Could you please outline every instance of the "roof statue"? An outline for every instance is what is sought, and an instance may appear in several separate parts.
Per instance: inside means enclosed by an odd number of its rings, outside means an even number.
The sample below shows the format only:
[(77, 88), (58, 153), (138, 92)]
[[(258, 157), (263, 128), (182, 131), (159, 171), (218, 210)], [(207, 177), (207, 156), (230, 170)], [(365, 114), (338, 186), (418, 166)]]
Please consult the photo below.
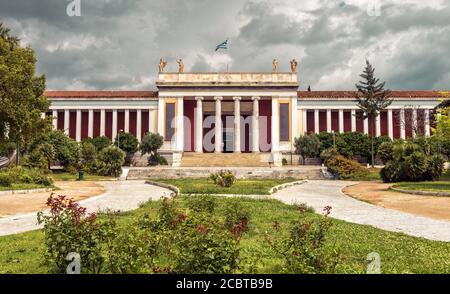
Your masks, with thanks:
[(297, 73), (298, 62), (294, 59), (293, 58), (290, 62), (291, 66), (291, 72), (293, 73)]
[(159, 62), (159, 71), (160, 73), (164, 72), (164, 70), (167, 64), (167, 61), (163, 60), (163, 58), (161, 58)]
[(179, 70), (178, 71), (179, 73), (183, 73), (184, 71), (184, 64), (182, 60), (183, 59), (177, 59), (178, 66)]
[(278, 66), (278, 61), (277, 59), (273, 59), (272, 64), (272, 72), (275, 73), (277, 72)]

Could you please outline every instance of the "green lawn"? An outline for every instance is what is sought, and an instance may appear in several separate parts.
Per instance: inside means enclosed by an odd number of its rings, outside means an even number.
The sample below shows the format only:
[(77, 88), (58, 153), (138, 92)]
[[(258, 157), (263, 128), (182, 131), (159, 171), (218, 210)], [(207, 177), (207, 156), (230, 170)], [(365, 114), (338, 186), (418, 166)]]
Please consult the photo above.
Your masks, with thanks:
[(421, 191), (442, 192), (449, 192), (450, 194), (450, 181), (439, 181), (435, 182), (404, 182), (396, 184), (392, 187), (406, 190)]
[[(365, 256), (374, 251), (381, 255), (382, 273), (450, 273), (450, 243), (432, 241), (384, 231), (368, 226), (354, 224), (332, 219), (333, 225), (327, 240), (327, 246), (336, 245), (344, 258), (338, 267), (338, 273), (364, 273), (367, 265)], [(274, 221), (279, 221), (282, 229), (281, 234), (288, 234), (287, 225), (298, 220), (298, 212), (295, 207), (287, 205), (275, 200), (258, 200), (242, 198), (241, 203), (251, 211), (250, 232), (244, 234), (240, 244), (241, 248), (240, 268), (242, 273), (279, 273), (282, 265), (282, 259), (273, 253), (264, 240), (264, 233), (271, 230)], [(42, 253), (43, 231), (34, 231), (12, 236), (0, 237), (0, 273), (48, 273), (52, 269), (43, 263)], [(146, 213), (155, 218), (160, 205), (160, 201), (147, 203), (137, 210), (122, 214), (119, 219), (119, 225), (130, 225)], [(220, 210), (227, 205), (232, 199), (219, 197), (218, 201)], [(178, 199), (180, 207), (186, 207), (186, 200), (188, 196), (183, 196)], [(319, 216), (308, 212), (307, 217), (312, 219)], [(161, 263), (165, 263), (162, 258)]]
[(40, 189), (43, 188), (52, 188), (47, 186), (37, 184), (29, 183), (30, 184), (24, 183), (15, 183), (8, 187), (2, 186), (0, 186), (0, 191), (22, 190)]
[[(78, 173), (60, 172), (55, 172), (51, 175), (55, 181), (74, 181), (78, 180)], [(84, 173), (84, 180), (93, 181), (105, 181), (114, 179), (114, 177), (91, 175), (87, 173)]]
[(236, 180), (232, 187), (228, 188), (217, 186), (209, 178), (202, 178), (198, 179), (162, 179), (152, 180), (152, 181), (164, 183), (173, 185), (179, 188), (182, 194), (227, 194), (250, 195), (269, 195), (270, 188), (285, 183), (294, 181), (296, 180), (290, 178), (284, 179), (270, 179), (248, 180)]

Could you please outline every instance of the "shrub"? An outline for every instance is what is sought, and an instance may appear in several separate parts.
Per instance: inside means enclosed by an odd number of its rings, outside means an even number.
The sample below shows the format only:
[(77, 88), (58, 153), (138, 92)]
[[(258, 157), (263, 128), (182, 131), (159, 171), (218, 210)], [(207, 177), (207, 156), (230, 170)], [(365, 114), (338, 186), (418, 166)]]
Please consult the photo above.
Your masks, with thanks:
[(208, 195), (200, 195), (198, 196), (190, 196), (188, 199), (188, 208), (196, 212), (203, 212), (211, 214), (214, 212), (218, 204), (217, 205), (217, 200), (214, 196)]
[(216, 173), (212, 173), (210, 176), (210, 178), (215, 184), (220, 186), (223, 187), (231, 187), (234, 183), (236, 179), (236, 178), (232, 171), (227, 170), (223, 170)]
[(235, 199), (229, 203), (224, 209), (224, 218), (225, 216), (224, 224), (226, 228), (236, 234), (240, 234), (244, 232), (248, 231), (248, 227), (250, 220), (250, 212), (240, 203), (239, 199)]
[(78, 253), (81, 259), (82, 269), (89, 273), (99, 273), (101, 269), (104, 259), (101, 252), (101, 247), (102, 231), (95, 214), (87, 214), (86, 209), (64, 196), (60, 196), (54, 197), (52, 194), (46, 203), (50, 208), (50, 216), (41, 212), (38, 213), (38, 224), (44, 224), (44, 244), (45, 248), (44, 255), (46, 262), (54, 264), (58, 272), (64, 272), (67, 264), (66, 258), (69, 253)]
[(205, 217), (200, 214), (195, 214), (180, 225), (174, 233), (173, 242), (175, 248), (173, 256), (173, 273), (182, 274), (230, 274), (234, 272), (238, 269), (239, 253), (239, 239), (230, 232), (224, 229), (219, 219), (209, 216)]
[(149, 251), (148, 244), (149, 234), (146, 234), (136, 226), (119, 227), (117, 224), (115, 215), (108, 215), (108, 220), (103, 224), (105, 235), (104, 240), (105, 246), (105, 264), (108, 271), (114, 274), (130, 274), (143, 273), (150, 267), (153, 262), (153, 255), (156, 251), (155, 250)]
[(88, 141), (86, 141), (81, 144), (81, 152), (80, 156), (81, 162), (81, 169), (87, 171), (91, 173), (95, 173), (96, 172), (97, 164), (97, 156), (98, 156), (96, 147), (91, 143)]
[(148, 164), (151, 166), (163, 165), (167, 165), (167, 161), (165, 158), (158, 154), (158, 150), (162, 147), (164, 142), (164, 138), (161, 135), (152, 133), (147, 133), (142, 140), (139, 149), (141, 150), (141, 154), (144, 155), (148, 153), (150, 155), (148, 159)]
[(4, 173), (0, 173), (0, 186), (6, 187), (10, 187), (14, 182), (14, 178), (8, 173), (6, 172), (2, 172)]
[(386, 163), (385, 167), (381, 170), (380, 175), (384, 182), (414, 181), (437, 180), (443, 172), (443, 158), (439, 155), (430, 156), (426, 154), (421, 146), (412, 142), (400, 142), (394, 145), (392, 153), (392, 159)]
[(365, 168), (361, 167), (359, 163), (354, 160), (348, 159), (341, 155), (336, 156), (332, 156), (326, 159), (324, 163), (328, 170), (330, 172), (334, 175), (340, 179), (348, 179), (355, 175), (361, 175), (369, 172)]
[(307, 135), (301, 136), (297, 139), (295, 139), (295, 153), (301, 155), (304, 160), (307, 157), (311, 158), (316, 157), (318, 156), (320, 151), (321, 143), (318, 136), (315, 134), (310, 134), (312, 135)]
[(112, 176), (117, 177), (121, 175), (122, 170), (122, 166), (125, 161), (125, 153), (121, 150), (116, 147), (111, 146), (106, 148), (100, 152), (99, 156), (99, 160), (97, 169), (99, 174), (105, 176)]
[(331, 147), (321, 152), (320, 156), (323, 161), (324, 162), (325, 162), (330, 158), (335, 157), (339, 155), (338, 151), (334, 148)]
[(168, 165), (167, 159), (161, 155), (159, 154), (153, 154), (148, 157), (148, 165), (150, 166), (167, 165)]
[(108, 147), (111, 146), (112, 142), (111, 141), (108, 137), (104, 136), (99, 136), (95, 138), (94, 138), (92, 142), (92, 143), (95, 147), (98, 152), (99, 152)]
[(394, 143), (392, 142), (384, 142), (380, 144), (377, 151), (377, 155), (385, 165), (388, 161), (392, 160), (393, 156), (392, 154), (393, 152), (393, 147)]
[[(41, 170), (37, 169), (24, 168), (20, 166), (16, 167), (13, 167), (6, 170), (0, 174), (3, 179), (3, 185), (0, 178), (0, 186), (10, 186), (15, 183), (38, 184), (38, 185), (51, 186), (53, 183), (53, 179), (49, 175), (42, 172)], [(8, 181), (11, 184), (7, 185)]]
[[(78, 164), (79, 160), (79, 144), (74, 140), (67, 136), (63, 131), (57, 130), (42, 135), (35, 139), (29, 146), (27, 150), (29, 154), (33, 154), (35, 152), (36, 157), (38, 152), (43, 156), (52, 161), (56, 161), (64, 166), (65, 169), (68, 170), (72, 169)], [(51, 157), (42, 154), (42, 151), (46, 151), (52, 149), (53, 149), (55, 155)], [(51, 148), (48, 146), (52, 146)]]
[(330, 250), (326, 248), (326, 242), (329, 231), (332, 224), (328, 217), (331, 207), (325, 207), (325, 216), (315, 219), (307, 219), (304, 211), (300, 211), (300, 219), (292, 225), (289, 235), (280, 237), (280, 225), (276, 221), (273, 226), (273, 235), (266, 234), (266, 241), (272, 250), (284, 258), (284, 265), (283, 270), (288, 273), (304, 274), (327, 273), (334, 273), (339, 260), (339, 256), (334, 249)]
[(138, 145), (139, 143), (137, 139), (133, 134), (129, 133), (125, 133), (121, 132), (117, 136), (114, 144), (117, 146), (127, 154), (131, 154), (135, 153), (138, 149)]

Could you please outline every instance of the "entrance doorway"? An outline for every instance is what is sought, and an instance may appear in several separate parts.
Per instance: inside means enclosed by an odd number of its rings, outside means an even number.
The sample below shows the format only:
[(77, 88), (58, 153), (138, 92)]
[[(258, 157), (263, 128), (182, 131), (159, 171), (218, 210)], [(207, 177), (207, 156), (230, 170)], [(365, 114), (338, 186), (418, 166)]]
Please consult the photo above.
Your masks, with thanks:
[[(222, 152), (227, 153), (234, 153), (234, 116), (230, 114), (222, 115)], [(250, 114), (242, 114), (241, 129), (241, 153), (251, 153), (251, 138), (250, 134), (251, 130), (251, 125), (248, 123), (242, 123), (249, 121)], [(214, 114), (204, 114), (204, 121), (208, 122), (209, 127), (204, 127), (203, 129), (204, 141), (206, 134), (213, 132), (214, 128), (214, 123), (210, 124), (214, 121)], [(207, 150), (204, 148), (204, 153), (213, 153), (215, 150)], [(212, 137), (212, 144), (213, 146), (216, 138)]]

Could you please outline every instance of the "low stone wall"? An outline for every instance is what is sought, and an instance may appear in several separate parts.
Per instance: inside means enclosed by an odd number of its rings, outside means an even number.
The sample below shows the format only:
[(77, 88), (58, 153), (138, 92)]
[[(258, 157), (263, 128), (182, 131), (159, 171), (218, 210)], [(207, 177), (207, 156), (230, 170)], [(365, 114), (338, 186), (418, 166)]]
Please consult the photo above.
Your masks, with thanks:
[(308, 179), (313, 180), (324, 178), (320, 167), (313, 166), (309, 167), (305, 167), (299, 168), (292, 168), (288, 167), (278, 168), (203, 168), (175, 168), (167, 167), (145, 168), (130, 168), (128, 175), (127, 180), (144, 179), (166, 179), (189, 178), (205, 178), (210, 176), (210, 174), (223, 169), (230, 170), (235, 174), (238, 179), (265, 179), (292, 178), (298, 180), (304, 180)]

